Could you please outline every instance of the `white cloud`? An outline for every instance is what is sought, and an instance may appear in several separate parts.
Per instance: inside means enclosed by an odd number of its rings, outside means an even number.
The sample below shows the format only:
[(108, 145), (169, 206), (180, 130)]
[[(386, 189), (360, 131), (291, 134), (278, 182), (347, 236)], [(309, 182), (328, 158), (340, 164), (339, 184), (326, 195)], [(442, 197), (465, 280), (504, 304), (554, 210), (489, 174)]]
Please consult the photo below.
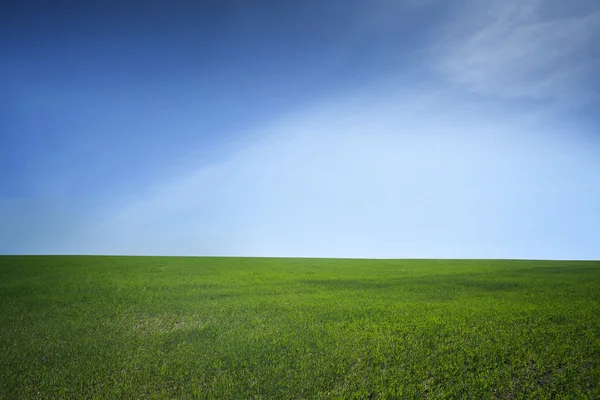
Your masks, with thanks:
[(600, 36), (600, 2), (594, 7), (577, 7), (578, 3), (570, 4), (555, 0), (504, 0), (500, 1), (469, 3), (461, 17), (453, 22), (446, 33), (449, 39), (436, 48), (438, 58), (436, 66), (441, 73), (451, 81), (476, 92), (509, 98), (556, 99), (568, 97), (581, 97), (582, 81), (600, 67), (597, 51), (593, 53)]

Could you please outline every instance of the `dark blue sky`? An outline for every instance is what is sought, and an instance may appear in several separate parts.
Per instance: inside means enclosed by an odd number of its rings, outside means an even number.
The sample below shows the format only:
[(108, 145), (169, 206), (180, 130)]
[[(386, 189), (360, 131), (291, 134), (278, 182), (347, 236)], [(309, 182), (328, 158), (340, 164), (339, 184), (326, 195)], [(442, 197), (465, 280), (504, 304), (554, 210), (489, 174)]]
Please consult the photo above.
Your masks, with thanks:
[[(9, 133), (6, 138), (7, 164), (3, 171), (11, 171), (2, 190), (14, 194), (36, 194), (34, 185), (29, 184), (40, 168), (51, 174), (54, 168), (71, 170), (77, 164), (79, 172), (73, 189), (77, 195), (85, 195), (90, 188), (94, 197), (102, 194), (93, 189), (120, 174), (126, 185), (138, 184), (171, 165), (173, 158), (198, 156), (198, 149), (208, 148), (208, 154), (199, 154), (212, 162), (214, 148), (232, 140), (233, 132), (255, 124), (332, 91), (367, 82), (407, 61), (398, 56), (398, 47), (405, 47), (408, 53), (423, 38), (410, 36), (416, 26), (432, 22), (429, 13), (416, 11), (394, 28), (401, 40), (375, 33), (362, 36), (354, 31), (361, 12), (360, 4), (351, 2), (299, 3), (224, 1), (214, 2), (114, 2), (108, 1), (74, 2), (43, 2), (20, 2), (3, 14), (1, 47), (6, 59), (2, 71), (2, 108)], [(182, 129), (176, 125), (187, 125), (194, 121), (194, 130)], [(154, 164), (136, 161), (152, 157)], [(382, 45), (395, 51), (381, 51)], [(378, 48), (373, 48), (373, 39), (377, 40)]]
[[(421, 217), (431, 229), (446, 232), (448, 224), (428, 210), (444, 210), (472, 227), (454, 235), (465, 239), (448, 248), (441, 238), (424, 236), (416, 245), (393, 247), (405, 238), (391, 233), (393, 219), (411, 215), (407, 208), (423, 208), (419, 187), (409, 185), (390, 194), (383, 186), (368, 186), (365, 182), (419, 176), (415, 182), (436, 181), (450, 169), (420, 171), (418, 159), (440, 164), (449, 154), (464, 154), (445, 161), (462, 171), (469, 164), (471, 173), (490, 167), (471, 160), (475, 153), (499, 165), (509, 157), (525, 164), (512, 163), (518, 177), (531, 176), (528, 185), (496, 169), (490, 172), (505, 195), (520, 190), (525, 199), (576, 185), (575, 199), (563, 201), (580, 237), (591, 235), (586, 224), (598, 217), (598, 208), (588, 203), (599, 194), (598, 143), (598, 91), (600, 6), (591, 1), (518, 1), (416, 0), (403, 2), (379, 1), (308, 1), (304, 2), (246, 1), (21, 1), (2, 6), (0, 25), (0, 195), (6, 230), (0, 252), (34, 252), (161, 253), (185, 254), (346, 255), (358, 247), (357, 256), (517, 256), (552, 257), (552, 251), (513, 244), (499, 221), (481, 203), (473, 204), (477, 217), (448, 200), (439, 183), (433, 185), (436, 201)], [(342, 206), (342, 216), (331, 218), (341, 207), (331, 199), (369, 190), (387, 198), (385, 207), (368, 198)], [(321, 250), (323, 239), (305, 233), (325, 222), (329, 236), (349, 236)], [(322, 202), (301, 200), (297, 186), (284, 190), (280, 182), (305, 182), (301, 193), (330, 194)], [(515, 230), (527, 208), (517, 202), (504, 212)], [(338, 221), (365, 208), (378, 210), (372, 218), (362, 218), (350, 227)], [(561, 250), (565, 257), (599, 256), (587, 247), (571, 245)], [(454, 197), (465, 196), (464, 173), (442, 179), (456, 183)], [(487, 244), (477, 243), (478, 221), (489, 217)], [(540, 208), (530, 230), (557, 216)], [(567, 159), (553, 173), (552, 160), (561, 154), (587, 154)], [(121, 215), (158, 201), (159, 205), (121, 221)], [(396, 148), (383, 170), (371, 166), (392, 148)], [(277, 199), (286, 208), (280, 214), (266, 205), (266, 199)], [(319, 182), (333, 169), (341, 176), (324, 186)], [(175, 201), (168, 194), (188, 182)], [(314, 159), (329, 143), (331, 147), (327, 157)], [(365, 160), (360, 151), (378, 142)], [(497, 145), (488, 144), (487, 135), (499, 135)], [(441, 143), (448, 147), (442, 156), (433, 150)], [(503, 156), (493, 151), (504, 143), (508, 148)], [(561, 216), (552, 229), (558, 232), (565, 222)], [(132, 232), (145, 225), (145, 239)], [(306, 165), (318, 165), (312, 177)], [(534, 240), (531, 232), (517, 241)], [(105, 238), (125, 235), (114, 243)], [(365, 175), (365, 181), (355, 181), (356, 174)], [(295, 165), (279, 164), (297, 158)], [(387, 232), (374, 237), (370, 230)], [(274, 237), (283, 244), (270, 246)], [(481, 196), (490, 191), (480, 186)], [(582, 212), (577, 199), (586, 204)]]

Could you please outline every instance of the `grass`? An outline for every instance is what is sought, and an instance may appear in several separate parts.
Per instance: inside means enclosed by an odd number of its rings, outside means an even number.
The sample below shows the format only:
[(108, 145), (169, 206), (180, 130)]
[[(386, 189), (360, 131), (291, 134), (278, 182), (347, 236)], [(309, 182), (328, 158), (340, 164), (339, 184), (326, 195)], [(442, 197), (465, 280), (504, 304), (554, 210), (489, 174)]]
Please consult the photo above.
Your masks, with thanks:
[(370, 260), (42, 256), (0, 257), (0, 398), (203, 398), (236, 399), (312, 398), (469, 399), (600, 399), (600, 262), (447, 260)]

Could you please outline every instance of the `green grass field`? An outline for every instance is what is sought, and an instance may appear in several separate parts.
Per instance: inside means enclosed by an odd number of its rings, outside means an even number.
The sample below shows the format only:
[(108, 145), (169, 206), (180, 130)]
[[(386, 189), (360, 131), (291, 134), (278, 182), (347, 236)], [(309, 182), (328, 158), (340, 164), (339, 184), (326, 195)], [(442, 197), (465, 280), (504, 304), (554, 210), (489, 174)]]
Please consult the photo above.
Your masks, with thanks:
[(0, 398), (104, 398), (108, 399), (145, 398), (275, 399), (297, 398), (482, 399), (557, 398), (600, 399), (600, 262), (516, 261), (279, 259), (224, 258), (0, 256)]

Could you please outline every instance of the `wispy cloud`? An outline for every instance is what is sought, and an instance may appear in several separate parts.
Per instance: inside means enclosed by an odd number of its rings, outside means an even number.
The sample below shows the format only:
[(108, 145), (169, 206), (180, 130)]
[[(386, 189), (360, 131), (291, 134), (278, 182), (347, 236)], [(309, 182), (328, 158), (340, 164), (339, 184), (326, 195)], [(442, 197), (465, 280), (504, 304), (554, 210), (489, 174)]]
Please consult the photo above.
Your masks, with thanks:
[(551, 99), (581, 97), (585, 82), (600, 66), (600, 53), (590, 51), (600, 39), (600, 2), (594, 6), (581, 7), (582, 2), (573, 4), (558, 0), (504, 0), (479, 3), (471, 2), (448, 29), (449, 39), (435, 49), (440, 52), (436, 67), (449, 80), (476, 92), (510, 98)]

